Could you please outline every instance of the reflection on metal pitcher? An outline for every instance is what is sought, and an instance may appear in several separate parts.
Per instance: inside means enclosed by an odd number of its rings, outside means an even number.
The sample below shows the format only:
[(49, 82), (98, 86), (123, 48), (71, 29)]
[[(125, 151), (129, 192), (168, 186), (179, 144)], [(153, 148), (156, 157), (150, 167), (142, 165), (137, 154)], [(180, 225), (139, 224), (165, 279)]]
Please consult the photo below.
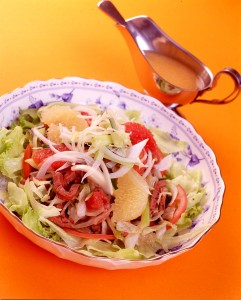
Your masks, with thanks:
[[(98, 5), (100, 9), (106, 13), (117, 22), (117, 27), (120, 31), (125, 39), (132, 55), (132, 58), (140, 81), (144, 89), (147, 93), (163, 102), (167, 106), (179, 106), (194, 102), (198, 102), (214, 104), (221, 104), (228, 103), (236, 99), (240, 92), (241, 88), (241, 77), (239, 73), (232, 68), (226, 68), (220, 71), (214, 76), (207, 66), (189, 52), (180, 46), (165, 33), (161, 30), (153, 20), (146, 16), (139, 16), (126, 20), (122, 16), (111, 1), (101, 1)], [(221, 75), (227, 74), (233, 80), (234, 86), (233, 91), (222, 99), (217, 99), (207, 100), (200, 98), (204, 93), (213, 89)]]

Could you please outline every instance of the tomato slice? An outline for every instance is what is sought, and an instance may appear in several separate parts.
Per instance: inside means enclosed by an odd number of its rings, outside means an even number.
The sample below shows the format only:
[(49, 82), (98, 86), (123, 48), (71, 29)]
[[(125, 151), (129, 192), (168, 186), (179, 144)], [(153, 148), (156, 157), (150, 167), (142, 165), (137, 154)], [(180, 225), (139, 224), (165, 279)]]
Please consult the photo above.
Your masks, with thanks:
[(183, 212), (184, 213), (186, 211), (187, 207), (187, 201), (188, 203), (187, 196), (185, 190), (180, 186), (182, 185), (177, 185), (178, 193), (176, 198), (174, 201), (170, 206), (171, 207), (175, 209), (174, 213), (171, 219), (168, 220), (173, 224), (177, 223), (177, 222), (180, 218)]
[(104, 207), (110, 203), (108, 202), (110, 202), (108, 197), (105, 193), (101, 188), (95, 188), (90, 197), (86, 202), (86, 206), (87, 210), (91, 210), (90, 211), (94, 210), (98, 210), (102, 208), (104, 205)]
[(113, 235), (109, 234), (97, 234), (78, 232), (78, 231), (67, 228), (63, 228), (66, 232), (82, 238), (91, 239), (101, 239), (114, 240), (117, 238)]
[[(34, 161), (37, 165), (41, 164), (45, 159), (54, 154), (54, 152), (49, 148), (44, 148), (37, 150), (33, 151), (32, 157)], [(56, 170), (65, 164), (65, 162), (59, 161), (55, 161), (51, 166), (53, 170)], [(58, 151), (62, 152), (65, 151), (69, 151), (69, 149), (63, 144), (59, 145), (56, 145), (55, 147)]]
[(24, 152), (23, 162), (22, 164), (23, 172), (22, 170), (23, 174), (23, 178), (26, 179), (28, 178), (32, 170), (33, 169), (31, 165), (30, 165), (25, 161), (30, 158), (31, 158), (32, 154), (32, 147), (28, 144)]

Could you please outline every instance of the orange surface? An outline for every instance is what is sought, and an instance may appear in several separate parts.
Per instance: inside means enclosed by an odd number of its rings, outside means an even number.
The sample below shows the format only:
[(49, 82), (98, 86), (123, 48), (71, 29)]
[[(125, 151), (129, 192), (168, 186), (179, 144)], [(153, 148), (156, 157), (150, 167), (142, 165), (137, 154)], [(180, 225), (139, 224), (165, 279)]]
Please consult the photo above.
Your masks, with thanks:
[[(194, 104), (183, 107), (181, 111), (215, 152), (226, 186), (226, 191), (220, 220), (216, 225), (195, 248), (159, 266), (136, 270), (109, 271), (79, 265), (58, 258), (33, 244), (15, 231), (11, 225), (0, 214), (0, 299), (140, 299), (229, 299), (241, 299), (241, 177), (240, 173), (241, 163), (241, 95), (233, 103), (221, 106)], [(142, 91), (136, 75), (128, 49), (122, 37), (115, 27), (114, 22), (102, 13), (96, 6), (98, 0), (0, 0), (0, 94), (4, 94), (33, 80), (77, 76), (118, 82), (130, 88)], [(198, 0), (151, 0), (115, 0), (114, 2), (126, 18), (142, 14), (152, 17), (166, 33), (208, 65), (214, 73), (225, 67), (229, 66), (241, 71), (241, 2), (237, 0)], [(220, 97), (226, 94), (226, 84), (221, 84), (214, 93)]]

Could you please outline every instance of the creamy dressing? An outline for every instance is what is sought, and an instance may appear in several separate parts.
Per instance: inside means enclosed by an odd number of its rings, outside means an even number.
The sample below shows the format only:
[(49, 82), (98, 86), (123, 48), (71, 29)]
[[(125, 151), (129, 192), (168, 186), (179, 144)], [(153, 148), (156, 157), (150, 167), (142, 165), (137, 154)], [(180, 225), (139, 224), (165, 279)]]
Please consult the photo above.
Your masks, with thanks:
[(145, 54), (148, 61), (157, 74), (161, 76), (165, 80), (174, 85), (183, 89), (192, 90), (199, 90), (203, 88), (203, 83), (200, 77), (198, 77), (196, 73), (189, 67), (185, 64), (179, 61), (174, 58), (150, 51), (145, 51)]

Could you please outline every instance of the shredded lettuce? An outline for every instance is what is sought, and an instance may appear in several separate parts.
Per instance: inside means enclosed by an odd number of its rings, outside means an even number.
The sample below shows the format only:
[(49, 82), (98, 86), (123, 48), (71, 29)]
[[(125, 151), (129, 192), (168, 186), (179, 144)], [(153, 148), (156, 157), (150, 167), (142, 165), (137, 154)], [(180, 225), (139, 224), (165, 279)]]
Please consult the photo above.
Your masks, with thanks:
[(31, 206), (26, 193), (23, 188), (18, 187), (14, 182), (8, 182), (8, 186), (7, 190), (8, 192), (8, 196), (6, 199), (5, 203), (9, 210), (16, 213), (20, 216), (23, 223), (29, 228), (35, 232), (50, 239), (57, 241), (61, 240), (58, 234), (57, 234), (48, 226), (46, 226), (40, 222), (40, 217), (38, 211), (33, 209)]
[(202, 187), (202, 174), (200, 170), (198, 169), (187, 170), (184, 165), (180, 162), (174, 162), (171, 166), (168, 171), (168, 176), (171, 180), (172, 183), (176, 185), (180, 184), (184, 189), (187, 195), (188, 201), (187, 209), (188, 207), (188, 209), (193, 206), (201, 202), (204, 203), (206, 194), (206, 191), (204, 187)]
[(82, 239), (69, 234), (63, 230), (63, 229), (52, 222), (46, 218), (42, 217), (40, 217), (39, 220), (44, 224), (47, 226), (49, 226), (49, 228), (59, 236), (70, 248), (75, 248), (82, 247)]
[(163, 153), (167, 154), (174, 153), (182, 151), (186, 148), (187, 144), (186, 142), (178, 140), (172, 137), (171, 136), (168, 132), (162, 131), (161, 129), (152, 127), (149, 127), (149, 128), (153, 134), (158, 146), (162, 151)]
[(130, 121), (135, 122), (141, 122), (141, 116), (140, 111), (134, 110), (126, 110), (125, 113)]
[(10, 128), (13, 129), (17, 126), (20, 126), (23, 130), (25, 133), (27, 129), (30, 129), (39, 124), (40, 120), (38, 114), (38, 110), (35, 108), (28, 108), (30, 109), (22, 110), (20, 108), (18, 118), (12, 123)]
[(180, 231), (190, 227), (192, 224), (194, 219), (203, 211), (203, 207), (199, 204), (196, 204), (190, 208), (185, 212), (184, 212), (180, 218), (177, 223), (178, 229), (178, 231)]
[(6, 206), (10, 209), (9, 210), (17, 213), (21, 216), (25, 214), (28, 210), (29, 208), (29, 204), (27, 196), (24, 190), (16, 185), (16, 184), (12, 182), (8, 182), (7, 190), (8, 194), (8, 196), (5, 202), (6, 202)]
[(55, 241), (60, 242), (61, 240), (60, 236), (49, 226), (48, 225), (46, 226), (42, 221), (41, 223), (40, 218), (37, 212), (30, 207), (29, 207), (28, 211), (22, 216), (22, 220), (25, 225), (35, 232), (43, 236)]
[(56, 216), (60, 215), (60, 211), (62, 211), (56, 207), (52, 205), (47, 205), (49, 206), (39, 203), (35, 197), (37, 197), (37, 193), (34, 193), (36, 187), (35, 186), (33, 181), (26, 180), (26, 181), (23, 187), (24, 191), (28, 198), (29, 202), (30, 202), (32, 207), (37, 213), (40, 217), (47, 218)]
[(141, 227), (144, 228), (149, 226), (150, 224), (150, 201), (148, 200), (146, 207), (141, 216)]
[[(140, 117), (140, 112), (135, 110), (109, 109), (102, 111), (96, 106), (84, 106), (71, 103), (61, 103), (57, 102), (39, 109), (33, 108), (21, 110), (19, 116), (9, 129), (4, 128), (0, 129), (0, 169), (1, 175), (6, 176), (8, 182), (6, 186), (7, 193), (0, 193), (7, 208), (18, 216), (26, 226), (38, 234), (61, 243), (86, 255), (122, 259), (139, 260), (153, 257), (169, 251), (183, 243), (199, 235), (207, 227), (193, 228), (190, 232), (186, 230), (192, 226), (195, 219), (201, 214), (206, 198), (206, 190), (202, 183), (202, 172), (196, 168), (187, 167), (175, 160), (175, 154), (186, 149), (187, 144), (175, 138), (158, 128), (149, 127), (158, 146), (165, 156), (155, 164), (150, 150), (147, 146), (148, 138), (132, 144), (130, 134), (125, 132), (124, 123), (129, 121), (143, 123)], [(144, 170), (140, 175), (147, 185), (146, 189), (149, 199), (144, 205), (142, 212), (134, 220), (120, 221), (114, 219), (113, 187), (118, 190), (118, 179), (123, 176), (130, 170), (137, 167)], [(48, 137), (45, 124), (41, 123), (41, 115), (55, 105), (65, 105), (77, 112), (83, 113), (82, 117), (88, 120), (90, 125), (81, 131), (76, 130), (75, 126), (69, 127), (64, 122), (56, 125), (61, 142), (71, 152), (58, 150)], [(155, 191), (155, 182), (165, 179), (165, 190), (157, 192), (157, 201), (161, 203), (163, 195), (166, 207), (176, 199), (179, 185), (185, 190), (188, 201), (186, 210), (175, 224), (169, 223), (170, 218), (165, 217), (160, 204), (157, 213), (153, 215), (151, 204), (151, 192)], [(111, 232), (115, 237), (115, 241), (103, 239), (81, 238), (66, 232), (63, 228), (51, 221), (50, 217), (60, 217), (59, 221), (64, 216), (79, 230), (82, 221), (88, 223), (82, 233), (91, 234), (96, 230), (91, 226), (102, 225), (97, 233), (106, 236)], [(22, 167), (25, 144), (30, 143), (33, 149), (48, 147), (55, 153), (45, 158), (41, 164), (36, 164), (33, 157), (26, 160), (34, 170), (28, 179), (22, 179)], [(64, 178), (68, 183), (62, 187), (68, 194), (74, 181), (79, 185), (77, 195), (65, 202), (56, 191), (53, 172), (64, 172), (60, 175), (65, 176), (67, 167), (70, 171), (80, 173), (81, 181), (68, 180), (68, 176), (71, 178), (72, 173)], [(92, 196), (96, 187), (101, 187), (111, 200), (105, 219), (98, 220), (99, 214), (105, 215), (105, 209), (98, 211), (88, 211), (86, 203)], [(53, 171), (52, 164), (63, 161), (64, 165)], [(79, 218), (75, 218), (77, 211), (78, 207)], [(98, 221), (93, 223), (92, 219), (96, 217)], [(83, 213), (81, 203), (85, 203)]]
[(23, 146), (25, 138), (22, 128), (20, 126), (16, 126), (13, 130), (8, 130), (4, 128), (0, 130), (0, 171), (2, 175), (6, 176), (11, 179), (15, 180), (21, 173), (22, 167), (23, 153), (24, 149)]
[(112, 245), (108, 243), (106, 243), (102, 241), (98, 241), (94, 243), (92, 241), (91, 245), (86, 245), (87, 250), (79, 250), (79, 252), (87, 255), (98, 256), (104, 256), (110, 258), (128, 259), (133, 260), (139, 260), (144, 258), (138, 250), (127, 248), (129, 249), (122, 248), (117, 245)]

